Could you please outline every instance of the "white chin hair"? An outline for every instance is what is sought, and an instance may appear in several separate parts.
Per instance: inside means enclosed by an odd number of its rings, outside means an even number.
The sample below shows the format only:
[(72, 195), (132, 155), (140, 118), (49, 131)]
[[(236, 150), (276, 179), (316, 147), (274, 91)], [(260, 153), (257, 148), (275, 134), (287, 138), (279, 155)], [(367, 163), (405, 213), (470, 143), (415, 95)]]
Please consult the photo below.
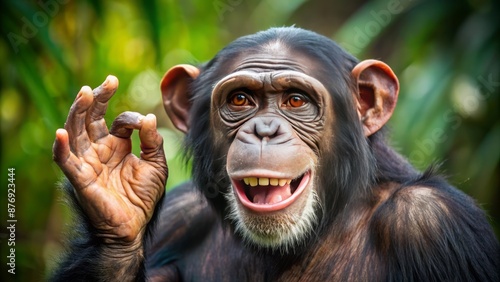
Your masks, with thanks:
[(312, 231), (313, 227), (317, 220), (316, 209), (320, 202), (313, 186), (309, 190), (304, 192), (308, 193), (305, 206), (300, 214), (290, 214), (266, 216), (267, 215), (253, 216), (245, 215), (239, 202), (232, 189), (224, 195), (229, 204), (229, 212), (227, 217), (234, 222), (236, 232), (242, 235), (245, 242), (260, 247), (279, 251), (283, 253), (287, 253), (294, 250), (295, 247), (301, 244)]

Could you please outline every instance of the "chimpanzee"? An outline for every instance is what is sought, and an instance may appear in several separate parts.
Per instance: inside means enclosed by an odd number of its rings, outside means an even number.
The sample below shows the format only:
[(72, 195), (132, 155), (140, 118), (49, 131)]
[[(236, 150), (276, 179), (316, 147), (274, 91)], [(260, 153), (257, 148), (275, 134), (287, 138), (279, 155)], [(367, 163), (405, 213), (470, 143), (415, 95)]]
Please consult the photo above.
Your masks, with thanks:
[[(104, 118), (108, 102), (118, 88), (118, 80), (111, 75), (96, 89), (82, 87), (71, 108), (64, 129), (57, 130), (53, 157), (68, 179), (65, 185), (70, 201), (79, 215), (74, 237), (53, 276), (53, 281), (128, 281), (148, 279), (152, 281), (499, 281), (500, 249), (498, 241), (481, 210), (472, 199), (448, 184), (432, 167), (421, 174), (385, 142), (384, 126), (394, 110), (399, 90), (398, 79), (386, 63), (375, 60), (359, 61), (328, 38), (296, 27), (274, 28), (235, 40), (208, 62), (199, 66), (179, 65), (169, 70), (160, 82), (165, 110), (175, 126), (186, 134), (185, 145), (187, 158), (192, 160), (193, 179), (163, 196), (168, 173), (163, 148), (163, 140), (156, 128), (156, 116), (130, 112), (121, 113), (108, 130)], [(142, 151), (139, 158), (132, 154), (130, 136), (134, 129), (139, 131)]]

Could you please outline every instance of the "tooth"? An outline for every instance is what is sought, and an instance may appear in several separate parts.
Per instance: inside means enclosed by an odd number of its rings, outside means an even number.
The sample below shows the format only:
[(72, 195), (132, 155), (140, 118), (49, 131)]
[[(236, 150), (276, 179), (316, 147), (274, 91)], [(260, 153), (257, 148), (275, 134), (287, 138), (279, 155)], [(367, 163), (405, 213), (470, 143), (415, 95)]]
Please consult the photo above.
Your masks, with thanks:
[(269, 178), (259, 178), (259, 185), (264, 186), (268, 186), (269, 184)]
[(275, 186), (277, 186), (279, 184), (279, 180), (275, 178), (271, 178), (270, 181), (270, 185)]
[(249, 177), (249, 182), (250, 186), (254, 187), (258, 185), (258, 181), (257, 178), (253, 177), (251, 177), (250, 179)]
[(250, 181), (249, 183), (249, 178), (244, 178), (243, 180), (246, 185), (249, 185)]
[(290, 184), (292, 180), (289, 179), (289, 181), (288, 179), (286, 183), (289, 184)]
[(279, 186), (284, 186), (287, 182), (287, 180), (285, 179), (279, 179)]

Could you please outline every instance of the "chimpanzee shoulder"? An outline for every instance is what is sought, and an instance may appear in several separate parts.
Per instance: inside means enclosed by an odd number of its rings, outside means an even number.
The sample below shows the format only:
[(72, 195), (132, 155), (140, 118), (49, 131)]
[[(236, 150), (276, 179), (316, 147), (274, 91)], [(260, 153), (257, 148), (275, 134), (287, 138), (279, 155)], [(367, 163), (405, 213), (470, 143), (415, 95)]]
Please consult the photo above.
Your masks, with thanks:
[(483, 211), (477, 206), (473, 199), (451, 185), (441, 176), (435, 173), (433, 169), (429, 169), (419, 177), (397, 186), (386, 200), (375, 210), (370, 223), (370, 228), (375, 242), (375, 246), (380, 255), (386, 258), (388, 281), (399, 281), (403, 280), (416, 281), (433, 281), (438, 278), (442, 281), (461, 279), (456, 281), (499, 281), (498, 273), (490, 270), (500, 268), (498, 264), (500, 252)]

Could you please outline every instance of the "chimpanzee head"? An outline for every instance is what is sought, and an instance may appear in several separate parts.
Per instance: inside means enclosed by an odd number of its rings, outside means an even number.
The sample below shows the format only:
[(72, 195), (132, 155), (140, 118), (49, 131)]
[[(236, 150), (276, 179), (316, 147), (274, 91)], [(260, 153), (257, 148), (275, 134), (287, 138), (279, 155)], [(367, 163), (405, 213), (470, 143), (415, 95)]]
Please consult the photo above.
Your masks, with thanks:
[(310, 235), (338, 218), (345, 209), (356, 201), (370, 201), (368, 191), (375, 178), (375, 160), (367, 138), (383, 126), (392, 114), (398, 96), (398, 81), (391, 69), (382, 62), (374, 60), (359, 62), (329, 39), (312, 32), (293, 27), (289, 28), (274, 28), (238, 39), (219, 52), (212, 60), (200, 67), (181, 64), (168, 71), (162, 81), (161, 87), (166, 111), (177, 128), (187, 133), (187, 149), (193, 159), (193, 174), (196, 184), (211, 200), (224, 216), (229, 216), (238, 232), (249, 242), (258, 246), (284, 250), (294, 248)]

